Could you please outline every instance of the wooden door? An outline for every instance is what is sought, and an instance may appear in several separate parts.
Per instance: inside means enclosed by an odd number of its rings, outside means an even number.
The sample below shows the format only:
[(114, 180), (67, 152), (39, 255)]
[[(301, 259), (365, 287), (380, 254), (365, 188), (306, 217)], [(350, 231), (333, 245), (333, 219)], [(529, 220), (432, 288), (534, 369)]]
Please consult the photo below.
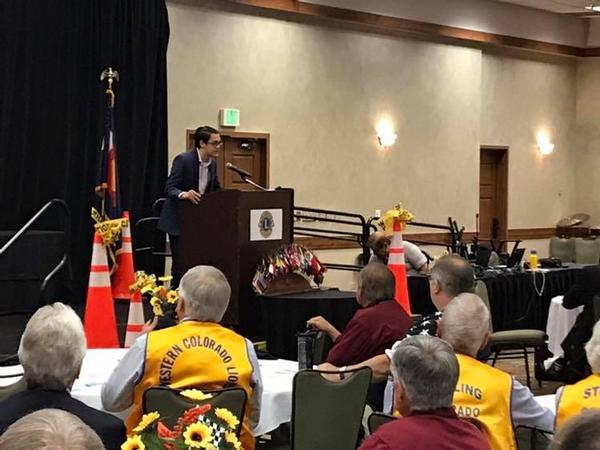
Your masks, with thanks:
[(507, 148), (482, 147), (480, 151), (479, 214), (479, 237), (482, 244), (491, 240), (496, 241), (506, 239), (507, 235), (507, 203), (508, 161), (508, 153)]
[[(242, 180), (238, 174), (226, 168), (226, 164), (230, 163), (250, 173), (252, 181), (264, 187), (269, 187), (268, 169), (269, 149), (269, 134), (263, 133), (250, 133), (221, 130), (220, 135), (224, 144), (217, 158), (217, 173), (223, 189), (252, 190), (257, 189)], [(194, 130), (187, 130), (187, 136), (188, 148), (194, 148)]]

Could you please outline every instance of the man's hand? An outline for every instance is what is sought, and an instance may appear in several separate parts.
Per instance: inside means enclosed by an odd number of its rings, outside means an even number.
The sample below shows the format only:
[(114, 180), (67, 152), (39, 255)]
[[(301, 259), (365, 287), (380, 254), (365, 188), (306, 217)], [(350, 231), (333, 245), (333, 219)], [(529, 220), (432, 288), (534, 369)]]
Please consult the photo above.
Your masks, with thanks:
[(317, 316), (312, 318), (307, 321), (307, 327), (317, 330), (321, 330), (328, 334), (331, 339), (335, 341), (340, 334), (340, 332), (330, 323), (326, 319), (321, 316)]
[(185, 200), (189, 201), (194, 204), (198, 204), (201, 197), (200, 193), (192, 189), (191, 190), (182, 192), (180, 199)]
[(143, 326), (140, 333), (142, 334), (149, 333), (149, 332), (154, 330), (156, 327), (158, 323), (158, 316), (154, 316), (152, 320), (147, 321)]
[[(339, 368), (329, 363), (325, 362), (317, 366), (317, 369), (323, 371), (339, 372)], [(330, 374), (321, 374), (322, 377), (330, 381), (340, 381), (341, 379), (339, 373), (332, 373)]]

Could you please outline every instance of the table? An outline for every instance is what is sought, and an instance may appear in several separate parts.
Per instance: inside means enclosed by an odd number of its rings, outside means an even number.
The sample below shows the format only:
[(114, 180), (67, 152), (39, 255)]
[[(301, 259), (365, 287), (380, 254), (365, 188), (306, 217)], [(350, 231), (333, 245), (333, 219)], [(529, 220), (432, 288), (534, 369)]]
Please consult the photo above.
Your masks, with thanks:
[(563, 350), (561, 344), (574, 325), (577, 317), (583, 310), (583, 305), (570, 310), (563, 307), (563, 296), (552, 297), (549, 310), (546, 331), (548, 338), (548, 348), (553, 353), (554, 359), (563, 356)]
[[(260, 367), (263, 383), (263, 393), (261, 399), (261, 416), (258, 426), (252, 431), (255, 436), (264, 434), (291, 420), (293, 378), (298, 369), (298, 363), (294, 361), (278, 360), (259, 360)], [(72, 396), (92, 407), (102, 410), (100, 393), (102, 384), (106, 381), (127, 350), (128, 349), (89, 349), (84, 359), (80, 376), (76, 381), (71, 392)], [(22, 369), (19, 365), (9, 367), (0, 367), (0, 377), (10, 375), (14, 377), (0, 378), (0, 386), (10, 384), (17, 381), (22, 373)], [(113, 414), (123, 419), (129, 415), (130, 409)]]

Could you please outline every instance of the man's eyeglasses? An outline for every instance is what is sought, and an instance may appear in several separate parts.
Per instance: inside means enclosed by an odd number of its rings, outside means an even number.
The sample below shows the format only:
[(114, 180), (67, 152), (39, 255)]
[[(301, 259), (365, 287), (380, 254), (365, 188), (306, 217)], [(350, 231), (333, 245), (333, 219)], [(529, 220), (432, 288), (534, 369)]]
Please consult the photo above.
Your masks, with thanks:
[(221, 148), (223, 145), (223, 141), (211, 141), (207, 142), (207, 145), (211, 145), (217, 148)]

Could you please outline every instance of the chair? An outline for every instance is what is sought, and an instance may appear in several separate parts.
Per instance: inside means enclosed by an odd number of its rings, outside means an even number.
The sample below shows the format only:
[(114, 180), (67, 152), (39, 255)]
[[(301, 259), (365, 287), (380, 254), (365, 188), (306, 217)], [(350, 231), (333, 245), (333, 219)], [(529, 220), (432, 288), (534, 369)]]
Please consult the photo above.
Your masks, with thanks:
[(9, 385), (0, 387), (0, 401), (1, 401), (19, 392), (23, 391), (27, 389), (27, 385), (24, 377), (21, 377), (19, 380)]
[(165, 233), (157, 229), (163, 204), (166, 199), (160, 198), (154, 202), (152, 209), (153, 216), (142, 218), (135, 223), (134, 233), (135, 237), (133, 250), (136, 258), (136, 266), (139, 270), (143, 270), (148, 273), (164, 274), (165, 258), (171, 256), (171, 253), (165, 249)]
[(159, 412), (164, 423), (169, 427), (173, 427), (176, 423), (182, 412), (197, 405), (210, 404), (214, 407), (226, 408), (239, 419), (240, 423), (235, 433), (239, 434), (244, 414), (244, 410), (247, 398), (246, 392), (241, 388), (231, 388), (220, 390), (203, 390), (204, 393), (210, 393), (214, 396), (210, 399), (199, 401), (189, 399), (180, 395), (180, 390), (171, 389), (166, 387), (159, 386), (150, 388), (145, 391), (143, 395), (143, 409), (144, 413), (155, 411)]
[(552, 438), (552, 433), (543, 431), (535, 428), (520, 425), (515, 428), (515, 435), (517, 442), (517, 448), (520, 450), (544, 450), (548, 448)]
[(480, 280), (476, 280), (475, 292), (484, 302), (490, 313), (490, 337), (489, 344), (492, 357), (492, 366), (494, 366), (497, 360), (510, 359), (518, 359), (523, 358), (525, 365), (527, 384), (531, 389), (531, 384), (528, 355), (533, 353), (534, 359), (535, 376), (541, 387), (541, 376), (544, 372), (543, 365), (543, 353), (546, 345), (547, 335), (543, 331), (535, 329), (521, 329), (493, 332), (491, 312), (486, 284)]
[(575, 262), (575, 238), (560, 238), (556, 236), (553, 236), (550, 241), (550, 257), (554, 257), (558, 258), (563, 262)]
[(575, 262), (579, 264), (598, 264), (600, 259), (600, 245), (599, 247), (600, 240), (595, 239), (591, 239), (575, 238)]
[(292, 405), (292, 421), (291, 450), (313, 450), (317, 449), (338, 450), (346, 450), (356, 448), (369, 385), (371, 380), (371, 368), (365, 367), (352, 371), (338, 372), (346, 377), (340, 381), (330, 381), (323, 378), (322, 373), (332, 373), (312, 370), (304, 370), (297, 373), (293, 380)]
[(393, 416), (379, 412), (373, 412), (368, 418), (368, 429), (370, 434), (372, 434), (381, 426), (397, 418)]

